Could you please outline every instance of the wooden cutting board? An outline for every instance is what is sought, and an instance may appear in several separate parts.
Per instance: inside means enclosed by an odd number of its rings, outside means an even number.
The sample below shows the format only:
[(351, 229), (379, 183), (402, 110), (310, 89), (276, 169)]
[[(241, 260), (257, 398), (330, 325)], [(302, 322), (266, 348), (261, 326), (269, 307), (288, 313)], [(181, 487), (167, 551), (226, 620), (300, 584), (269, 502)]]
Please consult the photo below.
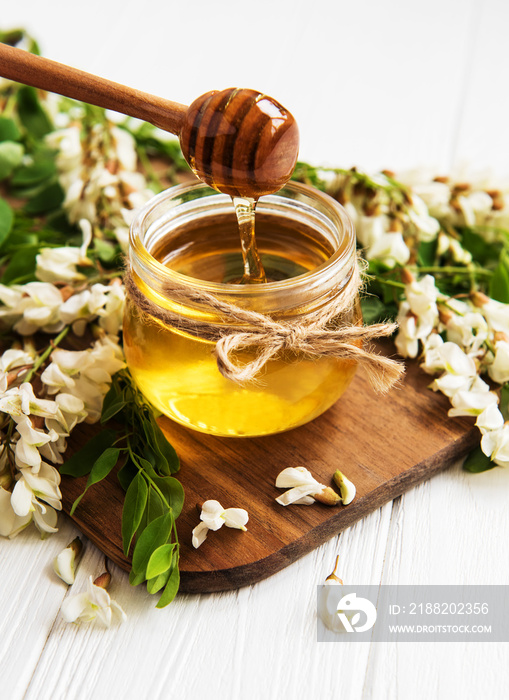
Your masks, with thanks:
[[(219, 438), (192, 431), (163, 418), (160, 424), (181, 458), (181, 469), (177, 476), (183, 484), (186, 500), (177, 525), (181, 546), (181, 592), (209, 592), (233, 589), (261, 580), (280, 570), (382, 505), (447, 467), (474, 447), (479, 442), (479, 432), (471, 419), (451, 419), (447, 417), (448, 399), (427, 389), (431, 379), (414, 362), (408, 364), (404, 382), (385, 396), (377, 396), (360, 373), (338, 403), (310, 424), (282, 434), (260, 438)], [(120, 529), (123, 492), (114, 475), (91, 488), (72, 517), (75, 523), (109, 558), (127, 571), (131, 567), (123, 554)], [(283, 492), (274, 486), (276, 475), (287, 466), (307, 466), (320, 482), (329, 486), (334, 469), (340, 468), (357, 487), (357, 496), (350, 505), (331, 508), (320, 504), (281, 506), (274, 499)], [(191, 531), (200, 522), (196, 504), (215, 498), (225, 507), (244, 507), (249, 513), (248, 532), (226, 528), (212, 533), (197, 551), (191, 545)], [(63, 506), (67, 514), (76, 497), (82, 492), (86, 479), (62, 478)]]

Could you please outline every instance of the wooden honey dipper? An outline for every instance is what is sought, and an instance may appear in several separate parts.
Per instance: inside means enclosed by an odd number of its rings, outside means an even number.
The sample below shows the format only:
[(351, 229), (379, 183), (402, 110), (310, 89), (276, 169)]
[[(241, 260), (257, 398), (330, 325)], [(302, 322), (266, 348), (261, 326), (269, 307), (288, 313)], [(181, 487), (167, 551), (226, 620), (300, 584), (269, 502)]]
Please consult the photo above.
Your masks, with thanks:
[(297, 161), (299, 140), (298, 127), (291, 113), (271, 97), (249, 89), (232, 88), (220, 91), (211, 91), (201, 96), (188, 107), (105, 79), (5, 44), (0, 44), (0, 75), (8, 79), (89, 103), (147, 121), (164, 130), (178, 135), (183, 155), (197, 176), (207, 184), (224, 193), (235, 196), (256, 198), (279, 190), (289, 179)]

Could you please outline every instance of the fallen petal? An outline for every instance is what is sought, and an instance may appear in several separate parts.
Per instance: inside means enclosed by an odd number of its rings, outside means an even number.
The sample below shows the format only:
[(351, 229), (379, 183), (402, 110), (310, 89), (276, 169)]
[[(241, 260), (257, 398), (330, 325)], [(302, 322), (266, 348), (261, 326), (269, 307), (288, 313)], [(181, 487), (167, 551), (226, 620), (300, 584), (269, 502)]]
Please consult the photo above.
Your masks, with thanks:
[(246, 530), (245, 526), (249, 519), (249, 516), (246, 510), (238, 508), (229, 508), (224, 511), (222, 516), (224, 520), (227, 527), (240, 529), (245, 531)]
[(192, 543), (193, 547), (197, 548), (205, 541), (209, 529), (207, 525), (203, 522), (202, 522), (192, 530)]

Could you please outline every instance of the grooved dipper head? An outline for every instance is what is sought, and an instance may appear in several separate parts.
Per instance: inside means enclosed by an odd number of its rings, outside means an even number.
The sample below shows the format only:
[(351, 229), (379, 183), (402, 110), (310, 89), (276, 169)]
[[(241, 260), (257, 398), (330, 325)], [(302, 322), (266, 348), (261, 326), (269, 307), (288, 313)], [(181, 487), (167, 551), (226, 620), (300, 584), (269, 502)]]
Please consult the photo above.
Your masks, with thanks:
[(201, 96), (189, 106), (180, 135), (180, 143), (183, 154), (196, 175), (207, 184), (221, 192), (234, 196), (257, 198), (277, 191), (289, 180), (297, 160), (299, 144), (299, 136), (297, 124), (291, 113), (271, 97), (249, 89), (230, 88), (222, 91), (211, 91)]

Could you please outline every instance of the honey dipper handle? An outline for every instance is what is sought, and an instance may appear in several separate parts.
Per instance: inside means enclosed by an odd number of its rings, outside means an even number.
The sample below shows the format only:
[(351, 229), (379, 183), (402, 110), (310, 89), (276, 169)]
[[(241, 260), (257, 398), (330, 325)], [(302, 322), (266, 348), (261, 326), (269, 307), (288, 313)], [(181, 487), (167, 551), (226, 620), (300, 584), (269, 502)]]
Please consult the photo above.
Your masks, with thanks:
[(182, 127), (187, 109), (185, 105), (167, 100), (108, 80), (33, 54), (23, 50), (0, 43), (0, 76), (18, 82), (118, 112), (147, 121), (162, 129), (178, 135)]

